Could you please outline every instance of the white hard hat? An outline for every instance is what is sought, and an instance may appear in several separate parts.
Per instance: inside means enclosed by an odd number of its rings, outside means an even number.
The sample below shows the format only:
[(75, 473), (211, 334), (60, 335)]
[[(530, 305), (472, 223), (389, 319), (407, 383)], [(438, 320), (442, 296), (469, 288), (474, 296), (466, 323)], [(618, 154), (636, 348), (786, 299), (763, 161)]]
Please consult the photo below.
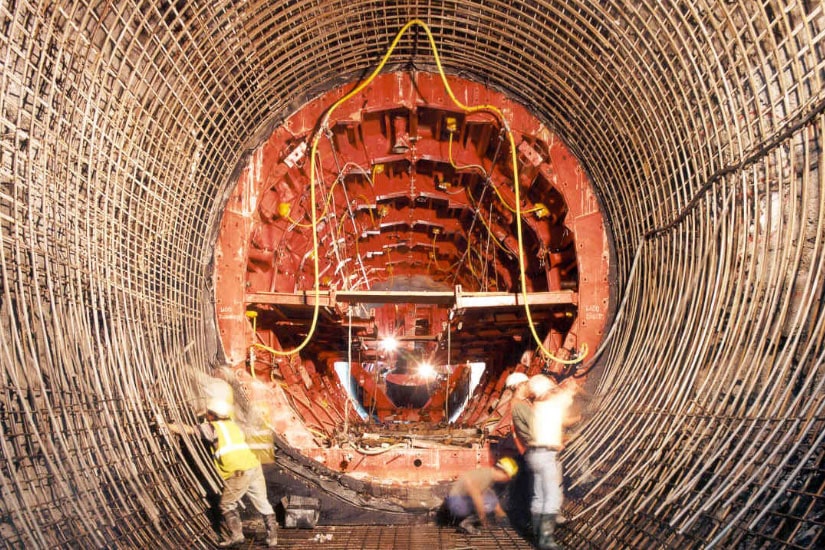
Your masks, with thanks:
[(227, 418), (230, 416), (232, 409), (232, 405), (228, 401), (220, 399), (211, 399), (208, 403), (207, 410), (213, 413), (220, 418)]
[(556, 385), (550, 378), (544, 375), (539, 374), (530, 378), (528, 383), (531, 394), (536, 398), (540, 399), (553, 389)]
[(514, 388), (520, 384), (528, 381), (527, 375), (521, 372), (514, 372), (509, 375), (506, 379), (505, 383), (505, 387), (510, 389)]

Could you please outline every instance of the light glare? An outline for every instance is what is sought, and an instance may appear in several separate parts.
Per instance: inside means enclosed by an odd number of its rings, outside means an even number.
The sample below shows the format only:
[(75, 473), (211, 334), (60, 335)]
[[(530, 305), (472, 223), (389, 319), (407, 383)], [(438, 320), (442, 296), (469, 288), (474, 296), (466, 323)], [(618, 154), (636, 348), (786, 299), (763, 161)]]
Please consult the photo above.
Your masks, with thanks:
[(398, 341), (392, 336), (388, 336), (383, 338), (381, 342), (381, 348), (387, 352), (391, 352), (395, 351), (398, 347)]
[(423, 362), (418, 365), (418, 373), (420, 377), (425, 378), (431, 378), (435, 376), (435, 369), (431, 364), (427, 362)]

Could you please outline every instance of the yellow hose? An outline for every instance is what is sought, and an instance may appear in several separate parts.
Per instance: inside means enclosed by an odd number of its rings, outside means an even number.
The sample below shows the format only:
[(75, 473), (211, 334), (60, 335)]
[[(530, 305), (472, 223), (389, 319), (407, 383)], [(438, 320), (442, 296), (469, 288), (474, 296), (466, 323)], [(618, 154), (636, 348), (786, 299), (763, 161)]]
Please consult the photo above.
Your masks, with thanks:
[[(379, 64), (369, 76), (357, 86), (334, 103), (325, 113), (313, 137), (310, 152), (310, 188), (311, 220), (313, 231), (314, 294), (315, 298), (311, 327), (304, 341), (292, 350), (283, 352), (272, 350), (276, 355), (291, 355), (297, 353), (305, 347), (311, 339), (317, 326), (320, 302), (320, 291), (317, 228), (317, 218), (315, 210), (315, 161), (318, 143), (323, 132), (327, 130), (330, 117), (341, 105), (365, 89), (378, 75), (386, 64), (401, 38), (412, 26), (417, 25), (423, 29), (428, 39), (439, 74), (446, 91), (453, 103), (466, 113), (485, 112), (492, 113), (500, 121), (506, 132), (509, 143), (513, 170), (513, 182), (516, 207), (512, 210), (516, 215), (516, 219), (519, 254), (520, 281), (525, 311), (532, 334), (540, 349), (550, 359), (563, 364), (572, 364), (582, 361), (587, 353), (587, 343), (583, 344), (581, 357), (574, 360), (565, 360), (555, 357), (543, 344), (536, 331), (527, 300), (526, 280), (521, 217), (517, 151), (512, 133), (506, 120), (500, 110), (492, 105), (467, 106), (457, 99), (449, 84), (441, 62), (433, 36), (428, 26), (420, 19), (412, 19), (399, 31)], [(505, 205), (509, 208), (496, 189), (496, 193)]]

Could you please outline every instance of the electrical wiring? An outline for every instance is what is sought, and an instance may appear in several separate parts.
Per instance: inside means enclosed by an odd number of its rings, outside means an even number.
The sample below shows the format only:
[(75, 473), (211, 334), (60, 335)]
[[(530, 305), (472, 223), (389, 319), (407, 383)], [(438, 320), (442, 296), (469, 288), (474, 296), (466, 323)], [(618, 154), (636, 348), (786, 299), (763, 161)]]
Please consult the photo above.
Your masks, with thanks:
[(433, 240), (432, 247), (427, 264), (426, 271), (428, 275), (431, 273), (430, 268), (433, 263), (433, 260), (435, 260), (436, 269), (438, 269), (438, 265), (436, 255), (437, 248), (435, 243), (436, 239), (434, 235)]
[[(324, 219), (328, 212), (333, 190), (339, 180), (337, 178), (327, 191), (327, 198), (324, 202), (324, 209), (322, 213), (319, 217), (320, 219)], [(289, 213), (289, 209), (286, 209), (286, 217), (293, 227), (311, 228), (316, 227), (312, 224), (306, 224), (292, 218)], [(318, 153), (319, 163), (321, 163), (320, 159), (321, 155), (320, 150)], [(306, 215), (305, 211), (302, 217)]]
[[(469, 252), (469, 236), (473, 234), (477, 219), (480, 218), (479, 207), (475, 206), (475, 202), (472, 196), (470, 186), (465, 185), (464, 190), (471, 204), (474, 204), (474, 215), (470, 227), (466, 233), (468, 236), (468, 246), (461, 258), (460, 258), (456, 267), (455, 274), (453, 278), (453, 282), (457, 281), (460, 267), (464, 262)], [(485, 177), (481, 194), (477, 202), (479, 204), (484, 203), (487, 190), (488, 187), (493, 187), (490, 175), (485, 173)], [(491, 158), (491, 164), (494, 166), (498, 161), (502, 140), (499, 139), (494, 153)], [(486, 281), (481, 281), (481, 288), (486, 290)], [(490, 239), (498, 240), (488, 234), (488, 243)]]
[[(465, 165), (459, 166), (455, 164), (452, 155), (453, 132), (449, 131), (449, 138), (448, 155), (451, 166), (457, 170), (476, 169), (482, 171), (488, 181), (504, 207), (510, 211), (515, 213), (517, 211), (514, 207), (510, 206), (501, 194), (497, 186), (492, 181), (483, 166), (476, 164)], [(523, 214), (527, 214), (537, 212), (543, 209), (543, 206), (537, 206), (537, 207), (527, 210), (522, 211)]]
[[(472, 221), (466, 232), (467, 240), (468, 245), (464, 252), (457, 262), (457, 266), (452, 281), (455, 283), (458, 279), (460, 268), (464, 263), (470, 251), (470, 236), (473, 235), (477, 219), (480, 217), (478, 208), (474, 207), (474, 213)], [(486, 193), (487, 185), (482, 188), (481, 196), (479, 198), (479, 203), (483, 201)], [(472, 196), (469, 190), (469, 188), (465, 187), (465, 191), (471, 203), (474, 204)]]
[(390, 248), (386, 248), (387, 260), (387, 269), (390, 276), (389, 283), (390, 281), (390, 287), (392, 287), (394, 283), (394, 272), (392, 256)]
[[(326, 192), (326, 198), (324, 201), (324, 208), (322, 212), (317, 218), (325, 219), (329, 211), (329, 207), (333, 197), (333, 192), (335, 187), (341, 180), (341, 172), (339, 169), (339, 174), (338, 176), (329, 187), (327, 190), (325, 186), (321, 186)], [(319, 165), (322, 165), (321, 157), (321, 153), (319, 150), (318, 155), (318, 161)], [(336, 161), (337, 163), (337, 156)]]
[[(346, 162), (341, 166), (339, 160), (334, 144), (334, 142), (328, 137), (337, 169), (337, 177), (335, 181), (328, 191), (328, 198), (322, 218), (326, 217), (326, 212), (333, 196), (332, 192), (336, 184), (340, 183), (346, 206), (348, 217), (343, 216), (337, 227), (339, 235), (343, 230), (343, 226), (347, 219), (351, 221), (355, 235), (354, 242), (356, 257), (364, 279), (364, 285), (368, 290), (370, 287), (369, 278), (362, 257), (360, 253), (358, 236), (359, 232), (359, 228), (355, 218), (355, 213), (352, 208), (352, 202), (347, 192), (347, 187), (345, 184), (345, 176), (344, 172), (348, 167), (353, 166), (359, 169), (360, 173), (366, 176), (370, 186), (373, 187), (373, 183), (366, 171), (361, 166), (354, 162)], [(369, 213), (374, 226), (374, 218), (370, 209)], [(365, 198), (366, 203), (366, 197), (362, 194), (357, 195)], [(336, 245), (336, 255), (338, 250)]]
[[(569, 360), (558, 358), (544, 346), (543, 340), (538, 336), (528, 303), (523, 238), (522, 217), (519, 180), (517, 151), (513, 134), (502, 112), (496, 106), (484, 104), (473, 106), (466, 105), (457, 98), (449, 84), (432, 34), (427, 24), (417, 18), (406, 23), (396, 35), (387, 51), (373, 72), (358, 85), (331, 105), (324, 114), (311, 140), (310, 155), (310, 189), (311, 219), (312, 227), (317, 229), (318, 217), (315, 207), (316, 165), (316, 158), (320, 137), (329, 130), (329, 121), (334, 112), (344, 103), (364, 90), (383, 69), (401, 39), (412, 26), (420, 26), (424, 31), (429, 42), (438, 72), (447, 93), (453, 103), (466, 113), (483, 113), (490, 114), (500, 121), (504, 129), (509, 144), (513, 174), (515, 201), (515, 208), (508, 206), (494, 185), (494, 190), (504, 205), (515, 213), (518, 244), (518, 255), (520, 282), (525, 312), (532, 335), (542, 353), (547, 357), (562, 364), (568, 364), (582, 361), (587, 353), (587, 343), (582, 346), (579, 356), (574, 360)], [(320, 277), (317, 230), (312, 232), (312, 255), (314, 271), (314, 304), (311, 325), (303, 341), (294, 349), (276, 353), (280, 355), (292, 355), (303, 349), (311, 340), (317, 327), (320, 304)]]
[(310, 224), (305, 224), (298, 221), (294, 219), (288, 214), (287, 219), (290, 223), (290, 228), (297, 227), (307, 228), (311, 228), (313, 226)]
[[(504, 247), (500, 241), (493, 233), (492, 229), (488, 223), (481, 214), (481, 204), (473, 200), (472, 195), (468, 192), (468, 197), (473, 205), (475, 209), (478, 214), (477, 219), (479, 219), (486, 229), (491, 240), (497, 247), (505, 253), (509, 254), (511, 251)], [(489, 212), (492, 214), (492, 211)]]
[(467, 268), (476, 280), (479, 285), (483, 285), (484, 281), (476, 269), (473, 264), (474, 262), (473, 258), (476, 257), (478, 262), (483, 265), (484, 260), (481, 256), (480, 252), (471, 250), (468, 256), (467, 264)]
[[(467, 106), (456, 98), (448, 82), (438, 54), (434, 39), (428, 26), (422, 21), (415, 19), (406, 24), (396, 37), (387, 55), (379, 66), (381, 69), (403, 33), (413, 25), (420, 25), (426, 34), (431, 46), (438, 71), (447, 92), (453, 103), (467, 113), (482, 112), (493, 113), (503, 124), (509, 143), (514, 178), (515, 208), (519, 252), (518, 256), (519, 262), (520, 280), (525, 312), (531, 332), (542, 353), (550, 359), (563, 364), (577, 363), (584, 359), (588, 351), (587, 342), (584, 343), (577, 358), (573, 360), (562, 359), (557, 357), (545, 347), (542, 339), (538, 336), (528, 303), (523, 243), (522, 214), (520, 206), (520, 190), (518, 174), (518, 164), (517, 151), (512, 132), (502, 112), (496, 107), (491, 105)], [(355, 89), (361, 91), (362, 87)]]
[(431, 253), (427, 266), (427, 272), (430, 273), (430, 266), (434, 264), (435, 268), (438, 272), (445, 273), (449, 273), (451, 272), (449, 268), (444, 268), (439, 265), (437, 254), (437, 250), (436, 243), (437, 235), (434, 235), (433, 237)]
[(370, 217), (372, 227), (377, 228), (376, 222), (372, 208), (368, 208), (370, 203), (367, 197), (363, 194), (359, 194), (355, 197), (363, 199), (365, 204), (368, 205), (367, 211)]
[(459, 166), (454, 162), (452, 154), (453, 131), (449, 131), (448, 156), (450, 164), (455, 169), (460, 171), (470, 169), (476, 169), (480, 171), (484, 174), (485, 179), (489, 179), (489, 175), (485, 168), (478, 164), (472, 164)]
[[(482, 244), (483, 248), (483, 252), (481, 255), (484, 259), (482, 271), (482, 285), (481, 290), (485, 292), (489, 291), (489, 284), (488, 284), (490, 265), (491, 263), (490, 259), (494, 253), (492, 249), (493, 245), (497, 246), (501, 244), (494, 236), (490, 230), (490, 226), (492, 225), (492, 209), (488, 211), (489, 222), (485, 223), (487, 230), (487, 240)], [(496, 273), (495, 268), (493, 268), (493, 272)], [(484, 222), (483, 217), (482, 220)]]

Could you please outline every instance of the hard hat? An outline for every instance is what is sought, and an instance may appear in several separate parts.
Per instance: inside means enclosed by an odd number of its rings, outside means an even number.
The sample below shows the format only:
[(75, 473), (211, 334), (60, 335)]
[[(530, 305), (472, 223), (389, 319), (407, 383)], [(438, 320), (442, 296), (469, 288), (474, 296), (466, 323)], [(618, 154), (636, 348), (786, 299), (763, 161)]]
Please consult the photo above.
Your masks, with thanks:
[(539, 374), (529, 378), (528, 386), (531, 394), (536, 398), (540, 399), (553, 389), (556, 385), (550, 378), (544, 375)]
[(228, 401), (220, 399), (211, 399), (208, 403), (207, 410), (211, 412), (220, 418), (228, 418), (232, 410), (232, 405)]
[(496, 467), (502, 470), (507, 473), (510, 478), (514, 477), (518, 471), (518, 466), (516, 462), (513, 458), (509, 457), (502, 457), (496, 462)]
[(521, 372), (514, 372), (509, 375), (506, 379), (505, 383), (505, 387), (510, 389), (514, 388), (524, 382), (528, 381), (527, 375)]

